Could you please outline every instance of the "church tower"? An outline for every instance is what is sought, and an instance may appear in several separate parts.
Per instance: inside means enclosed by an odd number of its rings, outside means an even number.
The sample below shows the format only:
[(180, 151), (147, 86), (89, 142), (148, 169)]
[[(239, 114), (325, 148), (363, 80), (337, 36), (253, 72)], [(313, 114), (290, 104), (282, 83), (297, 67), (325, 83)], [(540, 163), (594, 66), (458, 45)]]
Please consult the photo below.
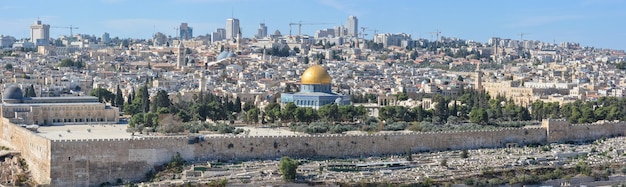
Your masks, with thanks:
[(478, 62), (476, 72), (476, 77), (475, 82), (476, 80), (475, 84), (476, 88), (477, 91), (481, 91), (483, 90), (482, 81), (482, 72), (480, 68), (480, 62)]
[(177, 49), (178, 56), (177, 57), (177, 67), (178, 69), (182, 69), (183, 68), (185, 55), (184, 53), (186, 52), (184, 47), (182, 41), (179, 41), (179, 43)]

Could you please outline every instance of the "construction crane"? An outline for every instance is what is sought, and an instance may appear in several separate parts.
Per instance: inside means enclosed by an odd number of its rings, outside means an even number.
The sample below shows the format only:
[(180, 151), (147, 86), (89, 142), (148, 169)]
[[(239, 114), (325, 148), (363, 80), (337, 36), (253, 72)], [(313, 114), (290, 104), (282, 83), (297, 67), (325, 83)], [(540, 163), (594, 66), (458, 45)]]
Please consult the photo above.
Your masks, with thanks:
[[(365, 46), (365, 38), (367, 35), (365, 32), (365, 30), (369, 27), (360, 27), (362, 31), (359, 33), (361, 36), (362, 41), (363, 39), (363, 43)], [(356, 39), (356, 48), (360, 48), (359, 45), (359, 37), (357, 34)]]
[(525, 35), (532, 34), (530, 33), (521, 33), (519, 34), (520, 36), (520, 42), (524, 41), (523, 40), (523, 36)]
[(368, 34), (365, 34), (365, 31), (370, 28), (366, 27), (360, 27), (362, 31), (361, 32), (361, 33), (363, 36), (362, 38), (364, 39), (364, 35), (366, 35)]
[(289, 23), (290, 28), (289, 33), (290, 37), (292, 33), (291, 30), (292, 32), (292, 26), (294, 25), (298, 25), (298, 36), (301, 36), (301, 29), (302, 25), (323, 25), (334, 24), (332, 23), (304, 23), (301, 21), (300, 21), (296, 23)]
[(70, 31), (70, 37), (73, 36), (73, 29), (80, 29), (77, 27), (73, 27), (71, 24), (69, 27), (57, 26), (50, 26), (53, 28), (60, 28), (69, 29)]
[(372, 40), (374, 40), (375, 36), (378, 34), (378, 30), (376, 29), (372, 29), (366, 28), (366, 30), (371, 31), (375, 32), (374, 33)]
[[(530, 33), (520, 33), (519, 36), (520, 34), (519, 49), (520, 51), (523, 50), (524, 42), (523, 44), (524, 39), (523, 41), (523, 36), (525, 35), (532, 34)], [(518, 55), (520, 56), (520, 58), (521, 60), (523, 56), (522, 55)]]
[(439, 34), (441, 34), (441, 33), (437, 28), (436, 32), (429, 32), (429, 34), (434, 35), (436, 35), (436, 50), (438, 50), (439, 46)]

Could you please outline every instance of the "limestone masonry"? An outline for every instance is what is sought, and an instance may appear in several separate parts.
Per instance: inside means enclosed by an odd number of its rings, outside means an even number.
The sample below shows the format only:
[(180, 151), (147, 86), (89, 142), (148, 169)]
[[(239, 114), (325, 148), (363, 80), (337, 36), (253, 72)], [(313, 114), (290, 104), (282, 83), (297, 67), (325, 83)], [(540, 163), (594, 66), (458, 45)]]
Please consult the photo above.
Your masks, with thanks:
[(142, 179), (146, 173), (156, 166), (170, 161), (171, 157), (178, 151), (186, 160), (195, 161), (218, 160), (237, 160), (278, 158), (282, 156), (303, 157), (347, 157), (405, 153), (408, 149), (412, 152), (497, 147), (503, 147), (510, 143), (516, 143), (521, 145), (536, 144), (545, 144), (553, 142), (582, 141), (613, 136), (622, 136), (626, 131), (626, 122), (617, 122), (573, 125), (563, 120), (544, 120), (539, 128), (512, 128), (499, 130), (446, 132), (380, 134), (362, 135), (322, 135), (288, 136), (200, 136), (193, 138), (185, 136), (157, 137), (149, 137), (118, 139), (50, 140), (19, 126), (10, 123), (8, 119), (2, 119), (0, 130), (0, 139), (20, 151), (30, 167), (35, 181), (42, 184), (50, 184), (56, 186), (96, 186), (106, 182), (113, 182), (118, 179), (134, 181)]

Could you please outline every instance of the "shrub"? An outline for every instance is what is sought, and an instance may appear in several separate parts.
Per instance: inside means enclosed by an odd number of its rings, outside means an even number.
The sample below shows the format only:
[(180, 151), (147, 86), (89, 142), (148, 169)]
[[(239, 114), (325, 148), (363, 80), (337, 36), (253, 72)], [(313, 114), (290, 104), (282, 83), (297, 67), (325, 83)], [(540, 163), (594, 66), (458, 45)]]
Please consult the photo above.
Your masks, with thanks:
[(469, 154), (467, 150), (463, 150), (460, 155), (462, 159), (463, 158), (469, 158)]
[(284, 157), (282, 157), (279, 163), (279, 169), (282, 174), (282, 176), (283, 180), (288, 181), (294, 181), (296, 177), (296, 171), (299, 163), (295, 160), (293, 160), (290, 158), (286, 156)]

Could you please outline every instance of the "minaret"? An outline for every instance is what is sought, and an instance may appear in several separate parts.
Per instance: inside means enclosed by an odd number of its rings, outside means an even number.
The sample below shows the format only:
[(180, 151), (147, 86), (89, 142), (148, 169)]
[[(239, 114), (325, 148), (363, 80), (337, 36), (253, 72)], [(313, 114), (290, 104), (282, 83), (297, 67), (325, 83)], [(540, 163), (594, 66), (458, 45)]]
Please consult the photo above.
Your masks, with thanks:
[(480, 67), (480, 62), (477, 63), (476, 76), (476, 80), (475, 84), (476, 88), (477, 91), (481, 91), (483, 90), (482, 81), (482, 73)]
[(241, 35), (241, 33), (238, 33), (237, 35), (236, 44), (237, 48), (236, 52), (240, 52)]
[(199, 91), (201, 92), (205, 92), (207, 90), (206, 87), (206, 79), (203, 74), (200, 74), (200, 78), (201, 76), (199, 83)]
[(178, 55), (177, 60), (177, 68), (181, 70), (184, 64), (184, 59), (185, 55), (184, 54), (185, 52), (183, 44), (181, 39), (177, 48)]

